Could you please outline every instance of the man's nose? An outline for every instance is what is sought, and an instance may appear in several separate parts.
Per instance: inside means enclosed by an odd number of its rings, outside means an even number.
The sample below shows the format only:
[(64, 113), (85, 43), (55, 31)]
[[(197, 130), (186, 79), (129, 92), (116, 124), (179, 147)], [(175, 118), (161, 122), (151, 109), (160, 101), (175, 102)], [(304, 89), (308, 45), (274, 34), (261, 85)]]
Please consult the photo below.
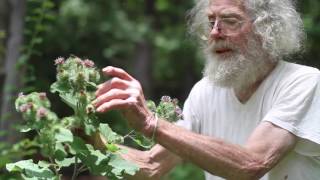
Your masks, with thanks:
[(217, 39), (221, 39), (225, 37), (225, 36), (222, 31), (221, 28), (217, 22), (212, 28), (210, 32), (210, 36), (211, 38), (216, 40)]

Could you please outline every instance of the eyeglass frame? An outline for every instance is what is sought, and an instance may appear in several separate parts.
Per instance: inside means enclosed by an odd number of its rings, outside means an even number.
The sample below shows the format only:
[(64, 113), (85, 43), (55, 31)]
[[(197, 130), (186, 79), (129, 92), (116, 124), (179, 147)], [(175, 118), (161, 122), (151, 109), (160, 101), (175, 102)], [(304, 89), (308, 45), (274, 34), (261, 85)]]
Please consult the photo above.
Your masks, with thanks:
[[(238, 33), (233, 31), (235, 31), (243, 28), (244, 27), (243, 25), (247, 22), (251, 22), (254, 20), (245, 21), (247, 20), (240, 20), (239, 18), (231, 16), (225, 17), (223, 17), (217, 16), (213, 22), (212, 18), (209, 18), (209, 25), (210, 33), (213, 29), (214, 28), (219, 28), (217, 29), (221, 31), (221, 33), (227, 36), (234, 35)], [(230, 28), (223, 27), (219, 27), (221, 20), (225, 20), (226, 19), (235, 19), (237, 22), (239, 27), (236, 28), (231, 30)], [(208, 36), (207, 38), (204, 34), (202, 37), (201, 35), (201, 39), (206, 41), (207, 39), (208, 41)], [(227, 33), (225, 32), (226, 30), (232, 31), (234, 32)], [(214, 24), (211, 23), (214, 22)], [(224, 22), (226, 21), (221, 21)]]

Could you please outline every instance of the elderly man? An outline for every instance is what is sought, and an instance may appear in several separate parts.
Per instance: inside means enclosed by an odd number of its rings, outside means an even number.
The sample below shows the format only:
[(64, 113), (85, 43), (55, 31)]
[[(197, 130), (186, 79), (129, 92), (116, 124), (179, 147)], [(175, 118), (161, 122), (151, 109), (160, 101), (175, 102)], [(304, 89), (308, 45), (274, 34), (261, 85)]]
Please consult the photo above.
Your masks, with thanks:
[(196, 6), (191, 12), (190, 31), (197, 34), (203, 41), (202, 45), (206, 59), (206, 64), (203, 78), (193, 88), (184, 106), (184, 119), (176, 124), (172, 124), (162, 119), (158, 119), (147, 109), (142, 89), (139, 82), (121, 69), (113, 67), (106, 67), (102, 72), (115, 78), (100, 85), (98, 90), (95, 104), (98, 112), (103, 112), (113, 109), (123, 109), (123, 113), (132, 127), (150, 137), (154, 135), (158, 144), (149, 151), (143, 152), (131, 149), (123, 157), (140, 164), (141, 170), (134, 179), (156, 179), (162, 176), (182, 160), (190, 161), (205, 170), (207, 180), (225, 179), (302, 180), (315, 180), (320, 178), (320, 114), (318, 109), (320, 104), (319, 96), (320, 90), (318, 85), (320, 73), (317, 69), (282, 61), (286, 58), (300, 50), (304, 35), (302, 25), (302, 21), (290, 0), (198, 0)]

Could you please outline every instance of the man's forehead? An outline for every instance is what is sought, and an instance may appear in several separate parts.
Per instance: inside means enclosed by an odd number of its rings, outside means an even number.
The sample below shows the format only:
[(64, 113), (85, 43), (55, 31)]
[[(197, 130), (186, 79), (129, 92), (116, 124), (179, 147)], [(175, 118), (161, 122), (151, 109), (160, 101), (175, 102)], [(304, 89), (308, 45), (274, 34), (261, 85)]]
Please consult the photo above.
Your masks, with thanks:
[(243, 0), (209, 0), (209, 6), (207, 9), (207, 14), (210, 15), (216, 10), (218, 10), (228, 14), (228, 13), (237, 12), (241, 12), (241, 13), (245, 11), (244, 4), (243, 5)]
[(243, 1), (245, 0), (209, 0), (209, 5), (223, 4), (227, 4), (241, 6), (243, 5)]

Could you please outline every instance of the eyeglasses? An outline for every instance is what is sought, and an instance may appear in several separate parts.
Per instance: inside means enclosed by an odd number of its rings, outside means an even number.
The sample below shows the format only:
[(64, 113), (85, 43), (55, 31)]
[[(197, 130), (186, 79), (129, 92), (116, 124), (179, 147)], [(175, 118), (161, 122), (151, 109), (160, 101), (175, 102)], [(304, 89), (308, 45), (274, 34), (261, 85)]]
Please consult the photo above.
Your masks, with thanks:
[[(225, 35), (228, 35), (226, 36), (237, 34), (243, 27), (245, 23), (245, 21), (239, 19), (234, 17), (229, 17), (221, 18), (217, 17), (216, 19), (209, 20), (209, 25), (210, 31), (215, 28), (218, 28), (219, 31)], [(204, 40), (208, 40), (208, 37), (204, 36), (200, 37)], [(209, 36), (208, 34), (207, 36)]]

